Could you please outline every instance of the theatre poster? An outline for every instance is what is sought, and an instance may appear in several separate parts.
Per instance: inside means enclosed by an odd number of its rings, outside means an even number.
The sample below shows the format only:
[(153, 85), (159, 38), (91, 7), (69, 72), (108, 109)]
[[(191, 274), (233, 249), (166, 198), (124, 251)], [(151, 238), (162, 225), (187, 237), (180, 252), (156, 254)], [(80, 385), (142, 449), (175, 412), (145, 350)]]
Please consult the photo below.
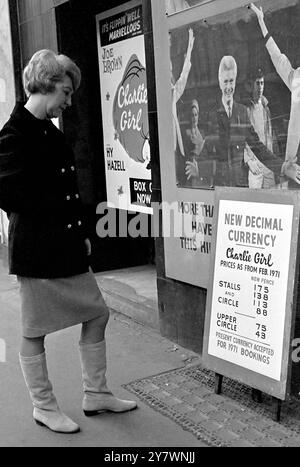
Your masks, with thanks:
[[(164, 242), (166, 277), (207, 289), (209, 284), (209, 268), (212, 250), (213, 220), (215, 208), (215, 188), (220, 187), (233, 187), (247, 192), (252, 190), (273, 191), (298, 190), (300, 185), (288, 181), (263, 155), (271, 154), (281, 167), (290, 155), (289, 149), (297, 139), (293, 137), (292, 131), (297, 122), (296, 115), (291, 122), (292, 96), (288, 83), (288, 77), (296, 76), (300, 65), (298, 19), (300, 12), (300, 0), (262, 0), (259, 4), (263, 10), (266, 24), (273, 39), (272, 56), (267, 48), (256, 15), (248, 8), (249, 2), (241, 0), (203, 2), (189, 1), (167, 2), (168, 14), (166, 20), (169, 36), (161, 34), (155, 45), (157, 52), (156, 67), (164, 77), (164, 82), (157, 82), (158, 98), (162, 186), (164, 205), (164, 226), (168, 233), (169, 211), (171, 205), (176, 226), (184, 225), (183, 229), (176, 229), (176, 234), (165, 236)], [(286, 56), (285, 67), (280, 67), (281, 60), (278, 51)]]
[(151, 178), (151, 159), (149, 137), (148, 108), (148, 97), (145, 61), (145, 49), (142, 4), (133, 0), (120, 9), (114, 9), (96, 16), (97, 28), (102, 110), (104, 151), (108, 207), (130, 211), (151, 214), (152, 185)]

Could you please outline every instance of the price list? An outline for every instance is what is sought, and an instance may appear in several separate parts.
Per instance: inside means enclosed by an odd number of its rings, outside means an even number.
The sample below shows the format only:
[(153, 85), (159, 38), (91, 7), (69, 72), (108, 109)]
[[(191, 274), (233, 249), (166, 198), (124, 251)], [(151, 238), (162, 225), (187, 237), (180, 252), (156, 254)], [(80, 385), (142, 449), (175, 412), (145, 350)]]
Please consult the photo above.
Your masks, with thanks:
[(280, 206), (269, 204), (221, 200), (219, 208), (219, 219), (216, 246), (208, 347), (208, 354), (236, 364), (242, 367), (279, 381), (281, 377), (286, 302), (293, 214), (293, 206), (287, 205)]

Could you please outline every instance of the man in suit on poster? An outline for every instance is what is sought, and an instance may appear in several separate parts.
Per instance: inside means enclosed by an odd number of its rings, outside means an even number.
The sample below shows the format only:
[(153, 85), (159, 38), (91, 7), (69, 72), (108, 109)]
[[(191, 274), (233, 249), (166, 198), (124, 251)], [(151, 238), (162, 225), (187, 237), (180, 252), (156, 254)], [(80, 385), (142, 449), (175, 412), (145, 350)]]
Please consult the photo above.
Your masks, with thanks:
[[(219, 71), (219, 83), (222, 94), (220, 102), (216, 106), (210, 113), (209, 118), (209, 131), (205, 141), (204, 152), (208, 160), (216, 160), (216, 168), (214, 176), (214, 186), (223, 186), (248, 187), (248, 173), (251, 162), (246, 163), (244, 159), (244, 155), (246, 144), (248, 145), (259, 161), (263, 163), (279, 177), (281, 173), (283, 161), (277, 157), (261, 142), (250, 121), (247, 107), (234, 101), (234, 96), (236, 87), (237, 71), (237, 65), (235, 59), (231, 56), (224, 56), (220, 62)], [(200, 169), (196, 160), (186, 163), (186, 173), (188, 180), (192, 177), (201, 178)]]

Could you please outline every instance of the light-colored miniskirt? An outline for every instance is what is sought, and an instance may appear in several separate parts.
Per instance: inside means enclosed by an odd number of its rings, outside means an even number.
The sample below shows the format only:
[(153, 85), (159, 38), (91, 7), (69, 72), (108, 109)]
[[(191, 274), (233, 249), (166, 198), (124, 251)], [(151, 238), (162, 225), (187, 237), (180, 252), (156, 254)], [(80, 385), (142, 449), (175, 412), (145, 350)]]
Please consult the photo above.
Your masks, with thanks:
[(20, 288), (22, 325), (22, 332), (24, 337), (31, 338), (36, 338), (82, 323), (101, 317), (108, 316), (108, 310), (92, 271), (84, 274), (65, 278), (53, 279), (39, 279), (27, 278), (18, 276)]

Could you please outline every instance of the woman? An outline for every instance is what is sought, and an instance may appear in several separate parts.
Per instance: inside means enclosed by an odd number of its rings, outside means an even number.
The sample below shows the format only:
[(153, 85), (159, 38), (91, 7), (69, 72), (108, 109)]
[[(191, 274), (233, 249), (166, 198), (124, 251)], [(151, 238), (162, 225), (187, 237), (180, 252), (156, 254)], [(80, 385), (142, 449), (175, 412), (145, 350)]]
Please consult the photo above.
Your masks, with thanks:
[(298, 160), (300, 137), (300, 107), (299, 90), (300, 68), (294, 69), (286, 56), (281, 53), (273, 38), (270, 35), (264, 20), (264, 14), (262, 8), (257, 8), (252, 2), (249, 8), (256, 14), (263, 36), (265, 40), (266, 46), (276, 70), (284, 82), (290, 90), (292, 94), (290, 119), (288, 132), (285, 162), (282, 169), (283, 174), (290, 178), (289, 183), (289, 188), (299, 189), (300, 181), (300, 167), (296, 164)]
[(198, 127), (199, 123), (199, 105), (197, 100), (193, 100), (191, 106), (190, 119), (191, 117), (191, 127), (186, 130), (186, 155), (192, 159), (200, 156), (204, 145), (204, 139)]
[[(200, 157), (204, 147), (205, 141), (199, 129), (199, 106), (198, 102), (195, 98), (192, 102), (190, 115), (191, 119), (191, 127), (186, 130), (185, 146), (187, 159), (185, 172), (188, 184), (193, 187), (209, 187), (212, 183), (212, 178), (213, 172), (211, 169), (211, 164), (207, 162), (206, 158)], [(189, 168), (195, 164), (201, 173), (201, 177), (193, 177)]]
[(17, 104), (9, 120), (0, 132), (0, 207), (9, 215), (9, 255), (10, 273), (17, 275), (20, 286), (22, 321), (22, 342), (20, 354), (20, 363), (34, 408), (33, 417), (36, 422), (56, 432), (75, 433), (80, 430), (79, 426), (63, 413), (59, 408), (48, 377), (44, 343), (46, 335), (83, 322), (79, 348), (81, 359), (84, 391), (83, 408), (85, 415), (92, 416), (104, 411), (122, 412), (136, 408), (136, 402), (118, 400), (113, 396), (106, 386), (106, 357), (105, 330), (109, 317), (109, 313), (93, 275), (90, 271), (88, 257), (92, 252), (76, 180), (74, 156), (63, 135), (54, 125), (50, 119), (59, 117), (64, 110), (72, 105), (72, 95), (80, 87), (81, 75), (79, 68), (68, 57), (43, 49), (34, 55), (25, 69), (23, 77), (24, 87), (28, 99), (25, 105)]
[[(187, 52), (185, 56), (182, 70), (180, 76), (177, 81), (174, 79), (172, 67), (172, 60), (170, 64), (171, 70), (172, 107), (173, 122), (174, 148), (176, 167), (177, 184), (181, 185), (185, 183), (184, 169), (185, 159), (185, 154), (182, 135), (178, 115), (177, 104), (183, 95), (185, 90), (192, 65), (191, 61), (191, 57), (194, 45), (195, 38), (193, 30), (190, 27), (189, 34)], [(169, 35), (170, 43), (171, 48), (171, 35)]]

